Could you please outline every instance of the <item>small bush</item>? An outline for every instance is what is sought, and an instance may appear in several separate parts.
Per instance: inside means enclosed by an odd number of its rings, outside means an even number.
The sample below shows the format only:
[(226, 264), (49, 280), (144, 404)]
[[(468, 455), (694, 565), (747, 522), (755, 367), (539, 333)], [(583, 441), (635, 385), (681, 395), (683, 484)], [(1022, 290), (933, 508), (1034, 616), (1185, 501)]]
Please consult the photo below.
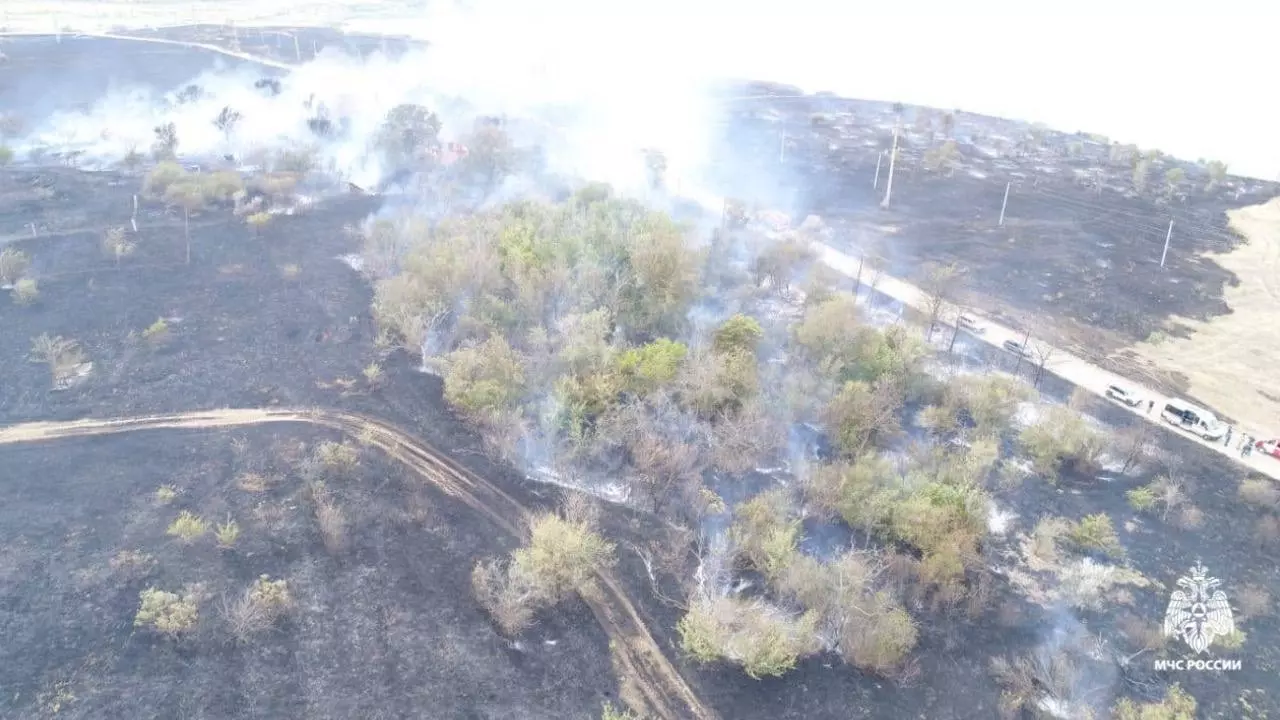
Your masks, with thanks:
[(1240, 612), (1240, 620), (1244, 621), (1270, 614), (1271, 594), (1265, 587), (1249, 583), (1238, 592), (1237, 601)]
[(179, 539), (184, 543), (189, 544), (205, 534), (208, 530), (207, 522), (189, 511), (182, 511), (176, 519), (168, 526), (166, 534)]
[(1055, 480), (1065, 464), (1081, 473), (1091, 473), (1097, 470), (1099, 457), (1104, 445), (1102, 436), (1085, 422), (1081, 416), (1065, 407), (1051, 407), (1041, 421), (1023, 429), (1020, 436), (1021, 445), (1030, 457), (1037, 471), (1051, 481)]
[(134, 625), (138, 627), (149, 627), (166, 635), (175, 636), (189, 631), (194, 627), (199, 617), (197, 600), (191, 595), (182, 596), (153, 588), (149, 588), (140, 592), (140, 606), (135, 616)]
[(594, 530), (593, 514), (583, 503), (571, 502), (566, 505), (564, 516), (546, 512), (532, 519), (528, 544), (513, 552), (509, 562), (487, 561), (478, 563), (472, 574), (472, 585), (476, 598), (505, 633), (514, 635), (529, 627), (538, 608), (553, 605), (584, 586), (594, 575), (615, 563), (614, 546)]
[(496, 420), (500, 416), (507, 416), (516, 406), (524, 392), (524, 376), (522, 360), (503, 337), (496, 336), (476, 347), (457, 350), (447, 356), (444, 379), (446, 400), (455, 407), (480, 420)]
[(383, 368), (375, 362), (368, 364), (362, 371), (362, 374), (369, 385), (375, 387), (380, 385), (385, 376)]
[(316, 446), (313, 457), (317, 464), (324, 469), (329, 477), (347, 478), (351, 476), (359, 466), (359, 454), (356, 449), (344, 443), (329, 441), (323, 441)]
[(6, 145), (0, 144), (0, 167), (7, 165), (12, 161), (14, 154), (12, 149)]
[(1181, 688), (1176, 682), (1168, 690), (1164, 699), (1158, 702), (1140, 704), (1124, 697), (1113, 706), (1112, 711), (1114, 720), (1195, 720), (1197, 705), (1195, 698)]
[(220, 524), (216, 527), (215, 534), (218, 546), (225, 548), (233, 547), (240, 534), (240, 526), (234, 520), (229, 517), (225, 523)]
[(684, 344), (665, 338), (660, 339), (639, 347), (630, 349), (617, 356), (615, 367), (618, 374), (623, 378), (622, 384), (625, 389), (638, 395), (642, 395), (670, 384), (677, 376), (687, 354), (687, 348)]
[(231, 604), (224, 604), (222, 612), (230, 630), (237, 640), (245, 643), (255, 635), (268, 629), (294, 607), (295, 602), (290, 592), (287, 581), (283, 580), (273, 580), (267, 575), (262, 575), (244, 593), (238, 600)]
[(171, 186), (187, 177), (188, 173), (182, 166), (175, 162), (167, 161), (159, 163), (150, 171), (145, 179), (143, 189), (144, 194), (156, 198), (163, 197)]
[(471, 577), (473, 592), (478, 602), (490, 615), (507, 636), (516, 636), (531, 626), (541, 599), (535, 583), (520, 570), (512, 566), (506, 566), (495, 560), (477, 562)]
[(1030, 552), (1032, 556), (1043, 563), (1056, 564), (1059, 559), (1059, 541), (1068, 536), (1072, 532), (1074, 525), (1061, 517), (1049, 516), (1038, 521), (1032, 532), (1030, 544)]
[(38, 282), (33, 278), (28, 278), (24, 277), (17, 280), (14, 285), (11, 295), (14, 302), (21, 306), (26, 306), (34, 303), (39, 296)]
[(1238, 493), (1242, 501), (1259, 508), (1266, 510), (1273, 510), (1280, 507), (1280, 490), (1273, 481), (1267, 478), (1254, 476), (1244, 479), (1239, 486)]
[(1084, 517), (1074, 525), (1067, 535), (1068, 539), (1080, 548), (1099, 551), (1111, 556), (1119, 556), (1123, 554), (1123, 548), (1109, 516), (1103, 513), (1099, 513)]
[(116, 553), (109, 562), (109, 566), (112, 571), (130, 580), (145, 577), (155, 568), (156, 561), (153, 555), (136, 550), (123, 550)]
[(147, 341), (155, 345), (163, 344), (168, 338), (170, 331), (169, 325), (164, 318), (158, 318), (155, 322), (142, 331), (142, 337)]
[(614, 561), (614, 546), (591, 528), (587, 523), (571, 521), (554, 514), (546, 513), (535, 518), (531, 523), (529, 543), (512, 554), (512, 565), (527, 575), (550, 601), (557, 602), (578, 589), (599, 570), (611, 566)]
[(606, 701), (602, 709), (601, 720), (642, 720), (627, 709), (616, 709), (612, 703)]
[(1149, 485), (1129, 490), (1126, 494), (1126, 498), (1129, 504), (1135, 511), (1144, 512), (1153, 508), (1157, 502), (1157, 495)]
[(16, 282), (26, 271), (30, 263), (28, 254), (13, 248), (5, 247), (0, 249), (0, 284), (8, 285)]
[(800, 525), (799, 519), (790, 517), (788, 498), (783, 490), (773, 490), (761, 494), (737, 507), (734, 512), (735, 520), (731, 530), (731, 536), (745, 559), (757, 570), (770, 580), (776, 579), (797, 556)]
[(266, 609), (275, 617), (293, 607), (294, 602), (286, 580), (281, 579), (272, 581), (269, 575), (261, 575), (249, 590), (249, 597), (252, 602), (261, 607)]
[(840, 638), (840, 654), (848, 663), (861, 669), (885, 675), (898, 668), (911, 650), (915, 647), (918, 637), (918, 630), (914, 621), (905, 610), (889, 603), (883, 596), (875, 605), (881, 606), (862, 617), (855, 615), (847, 621)]
[(178, 492), (176, 487), (172, 485), (166, 484), (157, 488), (154, 494), (155, 503), (162, 505), (167, 505), (176, 499)]
[(44, 333), (32, 340), (32, 350), (29, 359), (33, 362), (40, 362), (48, 365), (51, 375), (52, 383), (56, 387), (87, 360), (77, 340), (54, 336)]
[(810, 613), (795, 620), (759, 602), (751, 602), (727, 597), (694, 604), (677, 625), (682, 649), (698, 662), (706, 663), (723, 659), (741, 666), (751, 678), (783, 675), (794, 667), (798, 659), (818, 650), (815, 634), (817, 617)]
[(314, 513), (319, 527), (324, 545), (331, 554), (339, 554), (347, 547), (348, 521), (345, 513), (340, 506), (326, 496), (316, 501)]
[(1246, 633), (1238, 628), (1233, 628), (1233, 630), (1225, 635), (1217, 636), (1214, 640), (1213, 645), (1228, 650), (1237, 650), (1242, 647), (1247, 637)]

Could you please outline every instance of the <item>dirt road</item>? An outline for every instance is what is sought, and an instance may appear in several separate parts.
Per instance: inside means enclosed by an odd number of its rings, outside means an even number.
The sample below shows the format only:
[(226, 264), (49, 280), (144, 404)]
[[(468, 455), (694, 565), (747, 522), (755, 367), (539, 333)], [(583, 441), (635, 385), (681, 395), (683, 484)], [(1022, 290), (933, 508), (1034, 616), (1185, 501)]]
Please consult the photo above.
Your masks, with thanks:
[[(1118, 385), (1136, 394), (1144, 400), (1139, 406), (1128, 408), (1133, 414), (1170, 432), (1175, 432), (1259, 473), (1280, 480), (1280, 460), (1255, 452), (1248, 458), (1242, 458), (1234, 448), (1241, 430), (1261, 440), (1276, 437), (1263, 427), (1236, 427), (1231, 447), (1224, 446), (1222, 440), (1209, 441), (1174, 428), (1160, 420), (1160, 410), (1170, 398), (1105, 370), (1064, 350), (1035, 340), (1030, 343), (1040, 349), (1035, 358), (1046, 357), (1045, 369), (1078, 387), (1105, 399), (1107, 386)], [(887, 276), (880, 276), (876, 290), (927, 315), (928, 300), (924, 292), (912, 284)], [(1006, 341), (1021, 343), (1025, 335), (967, 310), (966, 315), (975, 318), (979, 333), (971, 333), (975, 339), (1000, 349)], [(858, 274), (859, 259), (824, 244), (818, 244), (819, 258), (831, 268), (849, 277), (854, 277)], [(954, 327), (957, 320), (955, 310), (941, 316), (941, 321)], [(1155, 409), (1147, 414), (1147, 400), (1154, 401)]]
[[(163, 429), (217, 429), (276, 423), (305, 423), (337, 430), (379, 449), (411, 469), (445, 493), (471, 507), (506, 532), (518, 537), (524, 536), (529, 511), (505, 492), (395, 426), (361, 414), (321, 409), (228, 409), (143, 417), (59, 422), (32, 422), (0, 428), (0, 444), (51, 442), (61, 439)], [(661, 651), (619, 583), (611, 573), (601, 573), (592, 587), (583, 592), (584, 599), (610, 638), (610, 646), (624, 691), (621, 696), (643, 717), (681, 720), (688, 718), (711, 720), (718, 716), (709, 708), (705, 707)]]

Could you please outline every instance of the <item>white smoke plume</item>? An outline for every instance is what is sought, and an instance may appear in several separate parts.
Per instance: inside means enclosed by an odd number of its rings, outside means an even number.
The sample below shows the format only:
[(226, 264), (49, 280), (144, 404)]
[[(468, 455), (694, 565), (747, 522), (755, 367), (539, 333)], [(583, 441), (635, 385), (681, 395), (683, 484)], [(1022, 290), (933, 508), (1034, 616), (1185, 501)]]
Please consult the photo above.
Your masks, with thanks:
[[(551, 172), (610, 183), (626, 191), (644, 188), (648, 178), (642, 150), (655, 147), (666, 156), (668, 186), (696, 197), (706, 162), (710, 136), (719, 122), (707, 92), (718, 77), (691, 53), (697, 47), (643, 18), (589, 10), (543, 15), (493, 5), (465, 8), (445, 3), (436, 7), (418, 22), (397, 23), (397, 29), (425, 39), (427, 47), (392, 59), (377, 52), (362, 58), (333, 49), (282, 77), (279, 96), (253, 86), (265, 75), (263, 69), (228, 65), (168, 88), (120, 87), (78, 109), (31, 120), (28, 135), (13, 143), (20, 159), (33, 150), (61, 153), (76, 152), (81, 166), (100, 167), (119, 162), (131, 149), (145, 153), (154, 139), (153, 128), (173, 122), (179, 142), (178, 155), (188, 161), (232, 155), (242, 161), (257, 154), (304, 146), (315, 149), (320, 167), (362, 186), (375, 185), (387, 172), (372, 146), (375, 135), (390, 109), (404, 103), (424, 105), (442, 117), (442, 140), (453, 140), (471, 129), (476, 116), (505, 116), (523, 121), (510, 130), (517, 145), (541, 144)], [(307, 127), (320, 105), (344, 131), (321, 141)], [(243, 116), (226, 134), (212, 122), (226, 106)], [(199, 86), (203, 93), (178, 103), (176, 94), (189, 85)]]

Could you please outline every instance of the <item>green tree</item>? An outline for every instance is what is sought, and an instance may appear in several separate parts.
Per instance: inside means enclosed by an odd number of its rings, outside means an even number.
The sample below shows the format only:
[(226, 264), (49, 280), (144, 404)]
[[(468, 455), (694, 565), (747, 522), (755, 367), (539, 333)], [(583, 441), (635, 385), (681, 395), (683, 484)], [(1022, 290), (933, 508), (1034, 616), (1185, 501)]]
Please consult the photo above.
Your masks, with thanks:
[(727, 353), (739, 351), (754, 354), (759, 340), (763, 335), (763, 330), (759, 323), (754, 318), (740, 314), (736, 314), (724, 322), (715, 330), (713, 346), (717, 353)]

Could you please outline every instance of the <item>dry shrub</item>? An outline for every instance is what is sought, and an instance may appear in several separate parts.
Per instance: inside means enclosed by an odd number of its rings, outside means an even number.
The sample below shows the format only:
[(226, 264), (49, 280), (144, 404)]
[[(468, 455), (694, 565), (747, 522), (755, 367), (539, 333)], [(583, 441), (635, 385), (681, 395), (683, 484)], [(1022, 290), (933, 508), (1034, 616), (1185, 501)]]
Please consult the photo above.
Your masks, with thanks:
[(359, 454), (357, 449), (346, 444), (329, 441), (325, 441), (318, 444), (313, 453), (313, 459), (324, 471), (326, 476), (341, 478), (346, 478), (351, 476), (359, 466)]
[(177, 538), (185, 544), (189, 544), (205, 534), (208, 530), (208, 522), (188, 511), (183, 510), (178, 516), (167, 528), (166, 534)]
[(28, 254), (13, 248), (0, 248), (0, 285), (7, 285), (15, 283), (24, 274), (30, 263)]
[(181, 596), (153, 588), (149, 588), (140, 592), (140, 606), (135, 616), (134, 625), (138, 627), (149, 627), (165, 635), (174, 636), (188, 632), (194, 627), (199, 617), (198, 600), (194, 593), (188, 593)]
[(267, 575), (262, 575), (233, 603), (223, 603), (222, 614), (232, 634), (238, 641), (247, 642), (251, 637), (268, 629), (295, 606), (295, 601), (285, 580), (273, 580)]
[(1060, 558), (1059, 549), (1059, 541), (1070, 533), (1073, 525), (1068, 521), (1062, 518), (1054, 516), (1049, 516), (1038, 521), (1032, 532), (1030, 546), (1030, 553), (1036, 559), (1048, 565), (1056, 565)]
[(737, 413), (722, 416), (714, 423), (711, 435), (711, 457), (713, 465), (722, 471), (735, 474), (744, 473), (756, 467), (780, 448), (784, 435), (757, 398), (746, 402)]
[(991, 674), (1002, 689), (999, 707), (1000, 716), (1011, 720), (1021, 717), (1024, 709), (1036, 717), (1041, 699), (1050, 698), (1070, 703), (1087, 691), (1080, 686), (1084, 677), (1080, 665), (1080, 657), (1088, 654), (1077, 639), (1066, 645), (1049, 650), (1043, 648), (1029, 655), (1011, 659), (1003, 657), (993, 658), (990, 665)]
[(280, 478), (256, 472), (245, 472), (238, 475), (236, 479), (236, 486), (243, 491), (253, 493), (260, 493), (264, 492), (273, 485), (279, 482)]
[(1111, 556), (1118, 556), (1123, 554), (1123, 548), (1109, 516), (1104, 513), (1097, 513), (1083, 518), (1071, 528), (1066, 537), (1080, 549), (1099, 551)]
[(782, 675), (791, 670), (799, 659), (819, 650), (815, 634), (817, 618), (813, 612), (794, 618), (761, 602), (722, 597), (711, 600), (695, 602), (677, 626), (682, 649), (699, 662), (706, 663), (723, 659), (740, 666), (753, 678)]
[(1254, 533), (1254, 538), (1260, 547), (1265, 548), (1275, 547), (1280, 541), (1280, 518), (1274, 515), (1267, 515), (1258, 519), (1255, 524)]
[(594, 529), (599, 510), (587, 499), (570, 497), (561, 514), (544, 513), (531, 520), (529, 542), (512, 553), (509, 562), (483, 561), (477, 564), (472, 573), (472, 589), (478, 601), (491, 615), (505, 634), (514, 635), (529, 627), (538, 609), (556, 604), (581, 588), (596, 574), (614, 564), (614, 547)]
[(1080, 473), (1091, 474), (1098, 469), (1100, 456), (1105, 444), (1103, 436), (1095, 430), (1077, 413), (1067, 408), (1055, 406), (1050, 408), (1040, 421), (1023, 429), (1020, 435), (1020, 443), (1038, 472), (1051, 481), (1055, 481), (1062, 468), (1069, 467)]
[(156, 565), (156, 559), (150, 554), (135, 550), (123, 550), (116, 553), (108, 563), (111, 571), (126, 580), (135, 580), (149, 575)]
[(1197, 705), (1195, 698), (1181, 688), (1176, 682), (1167, 690), (1165, 698), (1160, 702), (1136, 703), (1128, 698), (1121, 699), (1113, 706), (1112, 711), (1114, 720), (1195, 720)]
[(1273, 510), (1280, 507), (1280, 488), (1277, 488), (1275, 482), (1266, 477), (1252, 476), (1243, 480), (1239, 486), (1238, 493), (1242, 501), (1259, 508), (1266, 510)]
[(884, 596), (877, 596), (865, 617), (854, 616), (845, 625), (840, 637), (840, 655), (849, 663), (862, 669), (886, 676), (901, 666), (902, 662), (917, 642), (918, 632), (915, 622), (907, 612)]
[(1237, 601), (1241, 621), (1265, 616), (1270, 613), (1271, 597), (1270, 592), (1265, 588), (1254, 584), (1250, 584), (1243, 587), (1237, 594)]
[(1167, 641), (1167, 637), (1163, 632), (1163, 628), (1131, 613), (1125, 612), (1117, 618), (1115, 625), (1121, 634), (1135, 647), (1140, 650), (1158, 650), (1164, 647)]
[(315, 515), (326, 551), (337, 556), (347, 548), (349, 523), (345, 511), (331, 497), (325, 496), (316, 500), (314, 510)]
[(1181, 507), (1178, 512), (1176, 524), (1181, 528), (1190, 530), (1198, 528), (1202, 526), (1204, 521), (1204, 514), (1196, 505), (1186, 504)]
[(506, 566), (496, 560), (478, 562), (471, 575), (473, 592), (478, 602), (490, 615), (506, 635), (515, 636), (531, 626), (538, 605), (539, 597), (535, 583), (521, 571), (513, 566)]
[(530, 538), (527, 546), (517, 549), (512, 555), (512, 566), (532, 579), (546, 599), (553, 603), (558, 602), (577, 590), (598, 571), (612, 565), (614, 561), (614, 546), (584, 522), (574, 522), (555, 514), (547, 513), (533, 519), (530, 526)]
[(762, 493), (751, 500), (740, 505), (734, 511), (735, 519), (730, 531), (734, 542), (742, 556), (749, 564), (771, 581), (776, 579), (797, 556), (800, 522), (791, 516), (789, 498), (784, 490), (778, 489)]

